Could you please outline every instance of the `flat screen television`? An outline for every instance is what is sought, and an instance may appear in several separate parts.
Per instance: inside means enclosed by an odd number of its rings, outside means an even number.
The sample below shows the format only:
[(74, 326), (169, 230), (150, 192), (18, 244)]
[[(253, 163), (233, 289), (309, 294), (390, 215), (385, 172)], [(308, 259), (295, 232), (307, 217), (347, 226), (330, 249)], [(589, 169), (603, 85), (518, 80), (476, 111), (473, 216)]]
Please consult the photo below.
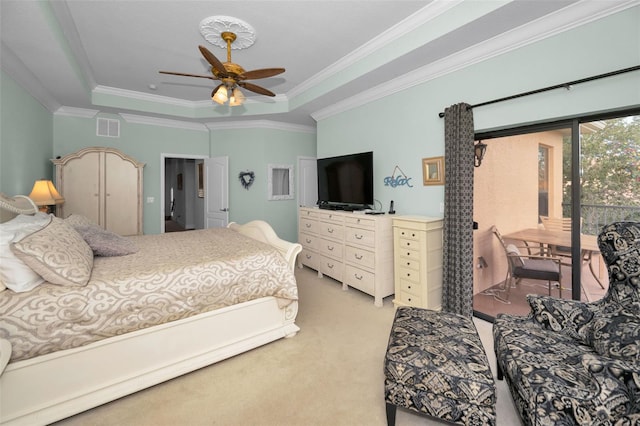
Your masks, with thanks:
[(368, 208), (374, 204), (373, 185), (373, 151), (353, 154), (317, 159), (318, 187), (318, 203), (320, 208), (340, 210), (360, 210)]

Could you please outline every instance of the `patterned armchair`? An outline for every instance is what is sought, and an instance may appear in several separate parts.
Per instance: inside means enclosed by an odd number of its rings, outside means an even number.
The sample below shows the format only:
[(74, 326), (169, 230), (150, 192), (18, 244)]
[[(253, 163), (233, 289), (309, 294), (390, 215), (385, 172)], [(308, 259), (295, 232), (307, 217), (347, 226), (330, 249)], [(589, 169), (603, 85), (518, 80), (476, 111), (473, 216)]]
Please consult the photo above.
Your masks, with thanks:
[(618, 222), (604, 227), (598, 238), (600, 249), (608, 268), (610, 286), (604, 299), (590, 303), (533, 295), (527, 296), (531, 311), (527, 317), (500, 314), (493, 325), (494, 345), (498, 367), (498, 379), (506, 379), (516, 406), (525, 425), (640, 425), (640, 222)]

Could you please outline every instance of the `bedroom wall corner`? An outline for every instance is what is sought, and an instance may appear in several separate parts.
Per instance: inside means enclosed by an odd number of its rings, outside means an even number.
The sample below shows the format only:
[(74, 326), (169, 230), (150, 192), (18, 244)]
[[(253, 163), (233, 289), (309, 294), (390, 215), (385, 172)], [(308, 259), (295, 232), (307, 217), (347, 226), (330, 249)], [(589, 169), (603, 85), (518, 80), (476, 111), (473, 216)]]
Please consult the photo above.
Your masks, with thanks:
[(36, 179), (52, 179), (53, 173), (53, 167), (50, 161), (52, 157), (52, 145), (53, 115), (41, 104), (4, 72), (0, 71), (0, 139), (0, 191), (9, 195), (24, 194), (29, 195)]

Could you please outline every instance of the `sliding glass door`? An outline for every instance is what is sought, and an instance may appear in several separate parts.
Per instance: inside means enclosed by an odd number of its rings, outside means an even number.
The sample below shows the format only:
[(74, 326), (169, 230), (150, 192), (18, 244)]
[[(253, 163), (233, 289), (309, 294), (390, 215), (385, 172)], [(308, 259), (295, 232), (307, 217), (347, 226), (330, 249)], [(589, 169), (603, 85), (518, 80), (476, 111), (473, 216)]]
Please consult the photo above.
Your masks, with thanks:
[[(619, 117), (597, 119), (586, 118), (476, 135), (489, 146), (481, 166), (475, 170), (474, 219), (479, 225), (474, 235), (474, 309), (479, 316), (491, 318), (502, 312), (521, 314), (529, 313), (525, 294), (550, 294), (555, 297), (588, 301), (598, 300), (606, 293), (607, 273), (598, 250), (596, 237), (603, 225), (616, 220), (640, 220), (640, 116), (627, 114)], [(525, 261), (533, 256), (559, 260), (561, 276), (553, 281), (526, 279), (517, 280), (510, 276), (510, 258), (505, 249), (509, 246), (522, 254), (521, 259)], [(496, 229), (502, 237), (503, 246), (496, 234)]]

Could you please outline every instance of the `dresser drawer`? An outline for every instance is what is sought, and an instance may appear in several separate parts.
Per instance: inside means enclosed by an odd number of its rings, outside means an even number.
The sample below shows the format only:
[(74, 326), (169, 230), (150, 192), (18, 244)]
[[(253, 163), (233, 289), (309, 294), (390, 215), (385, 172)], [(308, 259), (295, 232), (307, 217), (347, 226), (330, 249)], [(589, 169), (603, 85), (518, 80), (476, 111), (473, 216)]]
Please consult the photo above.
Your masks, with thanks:
[(348, 227), (346, 229), (345, 241), (348, 243), (351, 243), (364, 245), (370, 247), (375, 247), (375, 232), (372, 230), (356, 228)]
[(322, 222), (318, 222), (319, 230), (319, 234), (322, 236), (342, 241), (344, 236), (344, 226), (341, 224), (337, 224)]
[(395, 267), (398, 268), (405, 268), (410, 269), (415, 271), (419, 271), (420, 269), (420, 262), (417, 260), (411, 258), (405, 257), (399, 257), (396, 261)]
[(299, 262), (304, 265), (316, 270), (320, 270), (319, 269), (320, 262), (323, 256), (315, 252), (309, 250), (304, 247), (299, 255)]
[(360, 217), (354, 214), (353, 216), (349, 216), (345, 217), (345, 224), (348, 226), (374, 230), (375, 228), (375, 219), (368, 218), (364, 217)]
[(343, 259), (344, 247), (341, 243), (322, 238), (318, 240), (318, 249), (322, 254), (333, 257), (339, 259)]
[(402, 267), (400, 267), (397, 272), (398, 275), (397, 275), (399, 279), (403, 280), (407, 280), (411, 281), (415, 283), (419, 283), (420, 281), (420, 276), (419, 271)]
[(408, 249), (419, 250), (421, 246), (420, 241), (406, 238), (399, 238), (398, 244), (401, 249)]
[(300, 210), (300, 217), (301, 219), (305, 217), (317, 220), (318, 216), (318, 211), (314, 210)]
[(424, 236), (424, 232), (411, 229), (401, 228), (396, 228), (395, 230), (399, 238), (407, 239), (416, 241), (420, 241)]
[(374, 252), (367, 250), (351, 246), (345, 246), (345, 262), (353, 263), (359, 266), (370, 268), (374, 268), (375, 264), (375, 257)]
[(374, 274), (355, 267), (351, 265), (345, 265), (345, 270), (343, 282), (348, 285), (364, 292), (368, 294), (372, 295), (374, 294), (375, 280), (375, 276)]
[(317, 221), (305, 217), (301, 217), (299, 223), (299, 228), (300, 232), (308, 232), (317, 234), (319, 231), (319, 226)]
[(410, 293), (415, 296), (420, 296), (421, 289), (421, 285), (420, 284), (415, 282), (402, 279), (400, 281), (400, 291), (403, 292)]
[(344, 222), (344, 214), (328, 212), (324, 211), (319, 211), (318, 213), (318, 217), (320, 221), (329, 222), (339, 224), (343, 224)]
[(306, 233), (300, 233), (298, 238), (298, 242), (305, 248), (317, 250), (320, 239), (318, 236)]
[(407, 305), (420, 307), (422, 304), (421, 298), (411, 293), (400, 291), (400, 295), (396, 295), (396, 297), (402, 305)]
[(329, 276), (339, 281), (343, 281), (343, 272), (344, 266), (342, 262), (323, 256), (322, 257), (319, 263), (319, 267), (318, 271), (325, 275)]
[(415, 262), (420, 262), (421, 260), (421, 253), (419, 250), (415, 250), (407, 248), (400, 247), (398, 251), (400, 252), (398, 254), (402, 259), (403, 262), (405, 259), (408, 259)]

